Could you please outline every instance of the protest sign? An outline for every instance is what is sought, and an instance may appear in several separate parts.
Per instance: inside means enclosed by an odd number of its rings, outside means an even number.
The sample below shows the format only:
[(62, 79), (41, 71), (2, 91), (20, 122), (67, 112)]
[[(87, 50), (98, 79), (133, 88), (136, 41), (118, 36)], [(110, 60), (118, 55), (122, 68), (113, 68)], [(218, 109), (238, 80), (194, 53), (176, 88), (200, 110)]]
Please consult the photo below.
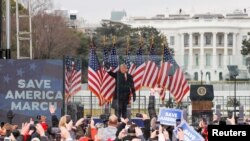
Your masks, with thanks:
[(176, 119), (180, 119), (180, 121), (183, 117), (183, 111), (178, 109), (161, 108), (160, 108), (160, 111), (158, 116), (158, 120), (161, 124), (173, 126), (176, 126)]

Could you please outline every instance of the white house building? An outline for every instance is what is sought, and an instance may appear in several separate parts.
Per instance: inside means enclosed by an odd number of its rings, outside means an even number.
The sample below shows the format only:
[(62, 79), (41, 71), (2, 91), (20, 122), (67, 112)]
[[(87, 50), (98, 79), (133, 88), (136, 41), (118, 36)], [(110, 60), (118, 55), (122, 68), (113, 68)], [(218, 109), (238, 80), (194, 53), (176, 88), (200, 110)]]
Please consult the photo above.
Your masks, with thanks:
[(210, 13), (204, 14), (196, 14), (192, 15), (186, 14), (175, 14), (166, 16), (164, 15), (158, 15), (152, 18), (135, 17), (122, 20), (123, 23), (131, 25), (133, 27), (140, 27), (149, 26), (154, 27), (167, 36), (169, 47), (174, 48), (175, 52), (175, 57), (178, 63), (184, 70), (191, 80), (205, 80), (206, 78), (212, 81), (224, 80), (229, 78), (229, 72), (226, 65), (238, 65), (241, 74), (237, 77), (243, 79), (249, 78), (245, 60), (247, 56), (242, 56), (240, 51), (242, 46), (242, 40), (247, 39), (250, 31), (250, 18), (246, 12), (238, 12), (240, 11), (229, 14), (214, 14)]

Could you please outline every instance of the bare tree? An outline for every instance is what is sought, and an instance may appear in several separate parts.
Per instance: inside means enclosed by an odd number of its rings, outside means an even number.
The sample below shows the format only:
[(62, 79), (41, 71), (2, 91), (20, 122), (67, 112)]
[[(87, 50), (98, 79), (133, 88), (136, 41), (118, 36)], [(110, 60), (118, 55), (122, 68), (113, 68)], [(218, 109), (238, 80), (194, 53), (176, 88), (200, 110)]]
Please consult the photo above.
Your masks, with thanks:
[(76, 55), (76, 51), (80, 46), (80, 38), (75, 30), (73, 29), (68, 28), (67, 23), (64, 17), (53, 14), (39, 14), (33, 17), (33, 31), (34, 53), (34, 57), (37, 58), (60, 58), (64, 55)]
[(32, 15), (37, 15), (35, 14), (43, 13), (47, 11), (52, 9), (53, 5), (52, 1), (50, 0), (32, 0), (31, 3), (31, 9)]

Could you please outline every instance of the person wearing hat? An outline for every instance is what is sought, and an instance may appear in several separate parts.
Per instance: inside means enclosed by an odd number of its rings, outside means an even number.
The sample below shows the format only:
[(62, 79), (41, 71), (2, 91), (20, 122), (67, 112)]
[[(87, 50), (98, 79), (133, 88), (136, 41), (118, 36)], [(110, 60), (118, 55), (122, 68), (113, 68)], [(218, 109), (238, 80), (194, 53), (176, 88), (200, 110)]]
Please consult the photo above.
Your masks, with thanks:
[(137, 100), (136, 99), (134, 84), (133, 78), (132, 75), (128, 74), (128, 69), (126, 64), (121, 64), (118, 71), (115, 73), (111, 71), (110, 66), (106, 65), (105, 66), (106, 70), (110, 76), (114, 77), (116, 81), (116, 85), (114, 95), (113, 94), (112, 109), (113, 107), (115, 111), (115, 115), (119, 118), (121, 117), (126, 118), (127, 116), (127, 106), (129, 102), (130, 93), (131, 94), (133, 94), (133, 101)]

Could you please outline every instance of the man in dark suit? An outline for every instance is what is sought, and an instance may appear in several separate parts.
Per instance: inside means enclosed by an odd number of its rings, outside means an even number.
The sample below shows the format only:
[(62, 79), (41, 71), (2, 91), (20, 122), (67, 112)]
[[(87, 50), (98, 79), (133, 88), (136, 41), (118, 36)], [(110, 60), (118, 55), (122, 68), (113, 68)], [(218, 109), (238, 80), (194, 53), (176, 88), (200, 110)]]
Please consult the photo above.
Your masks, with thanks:
[[(113, 107), (115, 111), (115, 115), (119, 118), (121, 117), (126, 118), (127, 116), (127, 106), (129, 102), (129, 97), (132, 92), (133, 96), (133, 101), (137, 100), (136, 99), (134, 84), (132, 75), (128, 74), (128, 70), (126, 65), (125, 64), (121, 64), (118, 72), (114, 73), (112, 71), (108, 70), (107, 69), (108, 74), (116, 79), (116, 86), (115, 91), (113, 96), (112, 109)], [(108, 68), (107, 65), (106, 68)]]

